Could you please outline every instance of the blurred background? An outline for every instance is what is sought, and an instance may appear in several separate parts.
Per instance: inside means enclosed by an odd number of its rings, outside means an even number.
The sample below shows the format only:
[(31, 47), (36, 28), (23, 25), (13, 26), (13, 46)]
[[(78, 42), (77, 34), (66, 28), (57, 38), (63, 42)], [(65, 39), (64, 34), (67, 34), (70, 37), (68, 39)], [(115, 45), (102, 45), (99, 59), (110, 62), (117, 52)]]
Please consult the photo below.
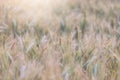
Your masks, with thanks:
[(120, 70), (120, 0), (0, 0), (0, 80), (119, 80)]

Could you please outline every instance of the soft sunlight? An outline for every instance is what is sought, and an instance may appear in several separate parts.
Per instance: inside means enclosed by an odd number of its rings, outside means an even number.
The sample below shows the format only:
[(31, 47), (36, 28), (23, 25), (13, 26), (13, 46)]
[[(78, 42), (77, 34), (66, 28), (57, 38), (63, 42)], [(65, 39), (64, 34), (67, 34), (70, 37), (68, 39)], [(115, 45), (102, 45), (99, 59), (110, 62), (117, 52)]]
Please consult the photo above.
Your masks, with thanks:
[(15, 13), (13, 16), (25, 18), (27, 19), (28, 18), (33, 18), (31, 19), (35, 18), (37, 21), (38, 15), (39, 17), (42, 16), (46, 16), (47, 17), (52, 13), (53, 9), (54, 8), (55, 8), (61, 3), (63, 2), (60, 0), (6, 0), (5, 2), (5, 6), (8, 5), (7, 7), (9, 8), (10, 6), (12, 10), (10, 11), (13, 13)]
[(37, 8), (44, 9), (50, 8), (52, 4), (52, 0), (20, 0), (18, 4), (19, 5), (24, 8), (32, 10)]
[(5, 6), (8, 5), (10, 6), (8, 7), (15, 7), (13, 8), (24, 10), (26, 12), (33, 11), (34, 13), (35, 9), (37, 11), (41, 10), (44, 11), (48, 11), (46, 12), (53, 10), (53, 9), (64, 5), (65, 6), (68, 0), (63, 0), (65, 1), (59, 0), (6, 0), (2, 2), (5, 2)]
[[(27, 7), (27, 5), (35, 7), (33, 6), (39, 6), (50, 7), (51, 3), (52, 0), (23, 0), (22, 3), (26, 5)], [(25, 6), (24, 5), (24, 7), (25, 7)]]
[(56, 5), (62, 1), (60, 0), (6, 0), (4, 1), (0, 1), (0, 4), (2, 2), (6, 3), (4, 4), (7, 5), (15, 7), (20, 7), (20, 8), (28, 10), (29, 8), (29, 10), (33, 10), (37, 8), (42, 9), (47, 9), (47, 10), (54, 6), (55, 5)]

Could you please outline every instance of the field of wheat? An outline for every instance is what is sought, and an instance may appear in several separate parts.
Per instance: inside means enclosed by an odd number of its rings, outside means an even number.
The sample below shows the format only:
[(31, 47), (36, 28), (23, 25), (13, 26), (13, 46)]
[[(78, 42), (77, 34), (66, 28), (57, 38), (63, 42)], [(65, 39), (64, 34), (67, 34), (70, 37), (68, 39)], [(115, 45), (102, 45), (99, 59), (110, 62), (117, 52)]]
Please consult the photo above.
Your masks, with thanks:
[(0, 80), (120, 80), (120, 0), (0, 0)]

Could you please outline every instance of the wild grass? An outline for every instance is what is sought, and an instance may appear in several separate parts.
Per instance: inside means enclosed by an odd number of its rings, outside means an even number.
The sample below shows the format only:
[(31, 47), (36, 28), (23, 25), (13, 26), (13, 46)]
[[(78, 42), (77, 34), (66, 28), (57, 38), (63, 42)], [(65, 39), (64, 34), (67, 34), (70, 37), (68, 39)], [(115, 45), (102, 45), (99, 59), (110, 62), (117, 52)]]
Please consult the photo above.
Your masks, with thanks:
[(28, 10), (23, 7), (19, 7), (18, 3), (15, 5), (8, 3), (4, 3), (4, 2), (0, 4), (0, 80), (119, 80), (120, 70), (120, 0), (92, 0), (69, 0), (60, 4), (58, 0), (58, 3), (53, 5), (53, 8), (47, 11), (37, 9), (37, 12), (35, 9), (33, 12)]

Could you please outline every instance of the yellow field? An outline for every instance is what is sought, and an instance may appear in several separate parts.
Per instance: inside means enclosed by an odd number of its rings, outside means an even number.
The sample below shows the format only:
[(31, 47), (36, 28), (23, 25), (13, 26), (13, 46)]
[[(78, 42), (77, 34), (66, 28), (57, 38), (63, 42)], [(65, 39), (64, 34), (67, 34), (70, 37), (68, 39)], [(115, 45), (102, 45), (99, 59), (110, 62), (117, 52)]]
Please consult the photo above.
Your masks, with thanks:
[(0, 80), (120, 80), (120, 0), (0, 0)]

